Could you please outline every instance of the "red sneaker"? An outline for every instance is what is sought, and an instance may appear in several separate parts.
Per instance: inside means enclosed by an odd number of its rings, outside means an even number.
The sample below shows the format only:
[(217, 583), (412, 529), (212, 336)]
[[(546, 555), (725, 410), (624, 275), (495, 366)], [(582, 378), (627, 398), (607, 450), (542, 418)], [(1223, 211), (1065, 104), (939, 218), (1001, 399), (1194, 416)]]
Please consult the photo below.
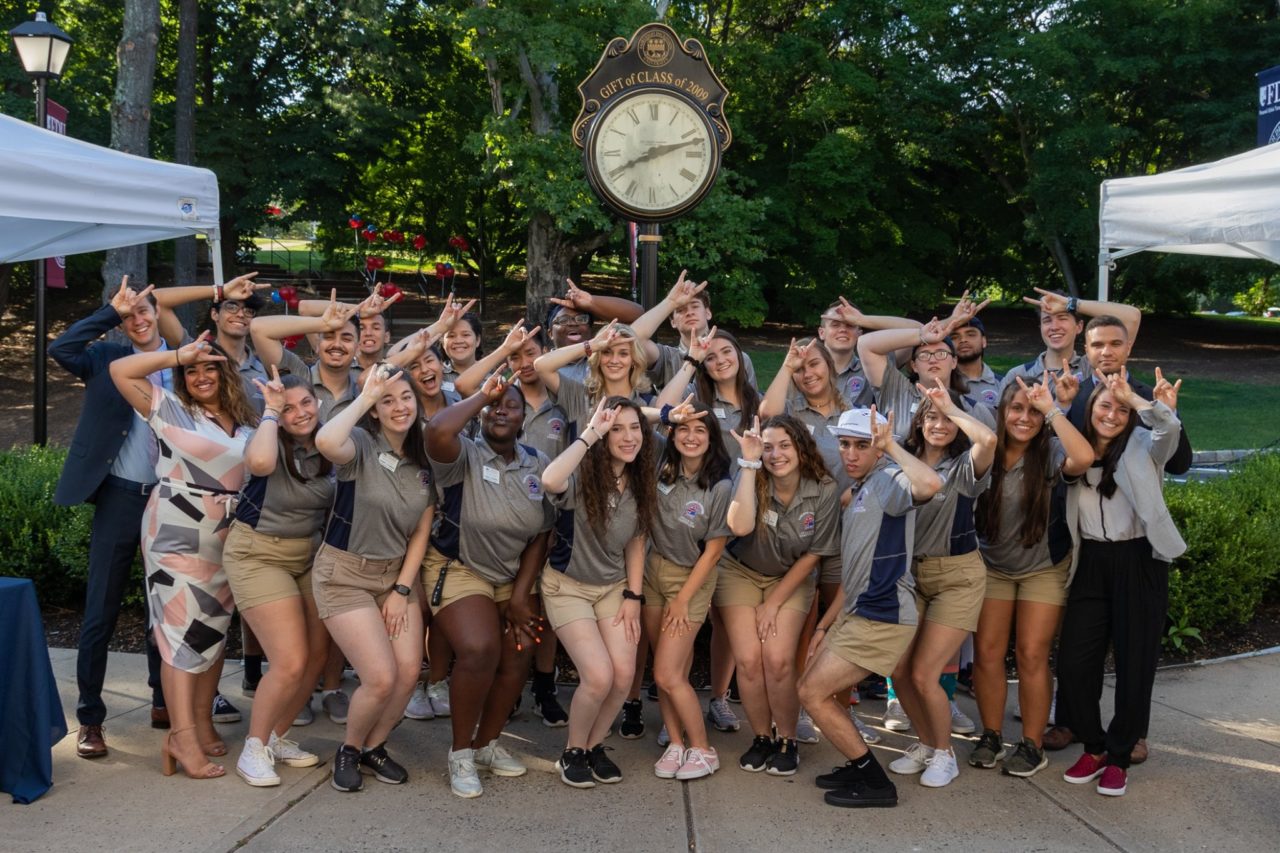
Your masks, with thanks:
[(1064, 773), (1063, 777), (1066, 782), (1074, 784), (1087, 784), (1102, 775), (1107, 765), (1106, 755), (1094, 756), (1086, 752)]
[(1104, 768), (1096, 789), (1099, 794), (1116, 797), (1125, 795), (1127, 788), (1127, 770), (1112, 765), (1108, 765)]

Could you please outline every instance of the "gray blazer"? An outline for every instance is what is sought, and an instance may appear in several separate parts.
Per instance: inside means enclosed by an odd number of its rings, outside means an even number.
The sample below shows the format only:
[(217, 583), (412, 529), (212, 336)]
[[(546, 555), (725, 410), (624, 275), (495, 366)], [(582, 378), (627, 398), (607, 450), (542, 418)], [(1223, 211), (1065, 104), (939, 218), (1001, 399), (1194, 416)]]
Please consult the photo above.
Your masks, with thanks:
[[(1161, 402), (1155, 402), (1151, 408), (1138, 413), (1146, 429), (1134, 429), (1115, 471), (1117, 490), (1132, 506), (1144, 525), (1156, 559), (1166, 563), (1186, 552), (1186, 545), (1175, 525), (1163, 499), (1162, 489), (1165, 464), (1177, 450), (1181, 433), (1181, 425), (1175, 413)], [(1074, 542), (1070, 577), (1074, 577), (1079, 549), (1079, 497), (1082, 489), (1087, 488), (1081, 479), (1068, 488), (1066, 519)]]

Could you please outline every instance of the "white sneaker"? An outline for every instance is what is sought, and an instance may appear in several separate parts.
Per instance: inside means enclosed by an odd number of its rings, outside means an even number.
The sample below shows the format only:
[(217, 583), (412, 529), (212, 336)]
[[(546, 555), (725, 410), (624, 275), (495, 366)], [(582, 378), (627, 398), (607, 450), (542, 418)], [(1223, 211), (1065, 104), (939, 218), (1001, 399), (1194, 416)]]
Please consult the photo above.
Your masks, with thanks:
[(887, 703), (883, 721), (884, 727), (890, 731), (903, 732), (910, 730), (911, 726), (910, 720), (898, 699), (891, 699)]
[(665, 748), (670, 745), (671, 739), (667, 727), (664, 723), (657, 736), (657, 745), (661, 748)]
[(958, 768), (954, 753), (951, 749), (942, 750), (938, 749), (933, 751), (927, 766), (921, 775), (920, 784), (927, 787), (938, 788), (945, 786), (958, 777)]
[(250, 737), (245, 740), (244, 747), (237, 762), (236, 772), (250, 785), (256, 787), (269, 787), (281, 785), (281, 780), (274, 770), (274, 760), (271, 750), (257, 738)]
[(475, 760), (475, 750), (469, 748), (450, 752), (448, 756), (450, 772), (450, 781), (452, 792), (456, 795), (463, 798), (473, 798), (478, 797), (484, 792), (477, 772)]
[(433, 719), (435, 715), (431, 701), (422, 682), (418, 682), (405, 710), (404, 717), (416, 720), (428, 720)]
[(489, 744), (475, 751), (474, 762), (477, 768), (487, 769), (495, 775), (507, 777), (518, 777), (524, 775), (528, 769), (495, 739)]
[(956, 734), (973, 734), (976, 730), (976, 725), (973, 720), (966, 715), (953, 700), (950, 704), (951, 714), (951, 731)]
[(319, 762), (319, 756), (303, 749), (295, 742), (286, 738), (278, 737), (273, 731), (270, 736), (268, 746), (275, 759), (288, 766), (298, 768), (306, 768), (316, 766)]
[(904, 775), (913, 775), (923, 772), (929, 765), (935, 751), (932, 747), (917, 741), (909, 746), (900, 757), (890, 763), (889, 768), (894, 773)]
[(796, 740), (801, 743), (810, 744), (815, 744), (819, 742), (819, 734), (808, 712), (802, 708), (800, 711), (796, 731)]
[(849, 713), (850, 717), (859, 733), (866, 744), (871, 745), (877, 744), (881, 741), (882, 737), (879, 733), (865, 725), (856, 714), (851, 706)]
[(449, 690), (448, 679), (426, 685), (426, 694), (430, 701), (431, 707), (435, 717), (449, 717), (451, 712), (449, 701)]

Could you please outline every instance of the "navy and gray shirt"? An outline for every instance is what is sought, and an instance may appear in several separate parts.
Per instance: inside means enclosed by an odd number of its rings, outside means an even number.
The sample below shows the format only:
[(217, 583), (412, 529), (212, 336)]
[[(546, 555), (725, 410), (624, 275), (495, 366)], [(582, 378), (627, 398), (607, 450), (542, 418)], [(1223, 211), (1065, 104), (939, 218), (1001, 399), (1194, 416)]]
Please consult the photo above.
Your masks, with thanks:
[(732, 540), (728, 547), (730, 554), (741, 563), (759, 574), (774, 577), (785, 575), (802, 556), (809, 553), (822, 557), (840, 553), (839, 530), (839, 495), (835, 482), (828, 478), (820, 483), (807, 478), (801, 478), (795, 494), (787, 506), (780, 503), (770, 489), (768, 502), (761, 517), (750, 534)]
[(880, 463), (861, 484), (855, 484), (853, 498), (844, 512), (841, 548), (842, 566), (842, 584), (845, 596), (844, 611), (873, 621), (913, 626), (918, 622), (914, 578), (911, 571), (916, 516), (910, 482), (903, 470), (892, 463)]
[(318, 538), (335, 493), (335, 479), (332, 473), (320, 475), (324, 459), (318, 450), (295, 446), (292, 457), (302, 482), (289, 473), (284, 456), (286, 452), (283, 442), (278, 442), (278, 460), (275, 468), (269, 475), (252, 475), (238, 496), (235, 518), (261, 534), (289, 539)]
[(604, 530), (596, 529), (588, 520), (582, 501), (581, 471), (574, 471), (563, 494), (551, 495), (551, 500), (562, 512), (556, 527), (557, 544), (549, 556), (549, 566), (581, 582), (596, 585), (607, 585), (626, 579), (625, 551), (627, 544), (638, 534), (638, 507), (630, 485), (620, 494), (615, 488), (609, 491), (610, 515)]
[(979, 549), (974, 517), (976, 499), (990, 484), (991, 472), (989, 467), (981, 479), (975, 476), (970, 449), (958, 456), (944, 458), (934, 469), (943, 479), (943, 488), (929, 501), (916, 509), (914, 550), (916, 557), (943, 557), (969, 554)]

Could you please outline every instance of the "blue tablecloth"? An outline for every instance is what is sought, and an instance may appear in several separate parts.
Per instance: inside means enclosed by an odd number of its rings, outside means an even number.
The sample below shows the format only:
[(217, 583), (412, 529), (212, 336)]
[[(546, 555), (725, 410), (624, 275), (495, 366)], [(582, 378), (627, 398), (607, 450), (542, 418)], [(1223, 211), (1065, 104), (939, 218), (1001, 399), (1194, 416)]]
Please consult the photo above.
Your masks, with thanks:
[(32, 803), (52, 786), (52, 747), (67, 734), (67, 726), (54, 678), (33, 583), (28, 579), (0, 578), (0, 791), (12, 794), (14, 803)]

